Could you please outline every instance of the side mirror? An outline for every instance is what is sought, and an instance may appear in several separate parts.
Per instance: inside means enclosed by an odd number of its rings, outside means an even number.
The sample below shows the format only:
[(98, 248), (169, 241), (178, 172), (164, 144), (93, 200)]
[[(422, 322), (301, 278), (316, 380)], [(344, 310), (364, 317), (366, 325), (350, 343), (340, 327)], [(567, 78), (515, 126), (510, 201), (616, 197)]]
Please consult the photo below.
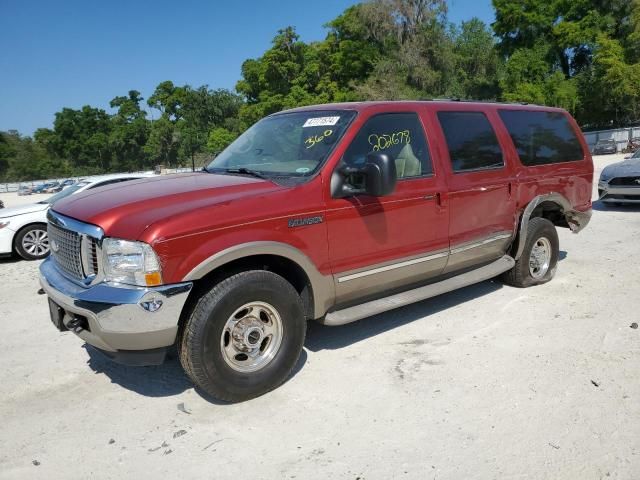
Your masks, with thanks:
[(331, 193), (334, 198), (342, 198), (359, 194), (365, 194), (373, 196), (385, 196), (391, 194), (395, 189), (397, 181), (397, 175), (395, 162), (390, 159), (388, 155), (380, 153), (370, 153), (367, 157), (364, 167), (344, 167), (336, 170), (333, 175), (331, 181)]
[(371, 153), (367, 157), (364, 169), (365, 171), (366, 193), (373, 196), (385, 196), (391, 194), (395, 189), (397, 181), (397, 174), (395, 162), (389, 158), (387, 154)]

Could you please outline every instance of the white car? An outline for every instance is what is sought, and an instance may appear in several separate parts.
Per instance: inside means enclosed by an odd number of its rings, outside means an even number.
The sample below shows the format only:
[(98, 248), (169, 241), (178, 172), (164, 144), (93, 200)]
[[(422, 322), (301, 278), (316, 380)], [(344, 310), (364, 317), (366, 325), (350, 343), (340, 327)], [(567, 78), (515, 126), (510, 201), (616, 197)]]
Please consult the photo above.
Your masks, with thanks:
[(47, 232), (47, 211), (58, 200), (83, 191), (111, 184), (153, 176), (153, 174), (145, 173), (136, 174), (116, 174), (90, 178), (76, 183), (48, 198), (37, 203), (8, 208), (0, 209), (0, 256), (15, 252), (27, 260), (36, 260), (44, 258), (49, 255), (49, 242)]

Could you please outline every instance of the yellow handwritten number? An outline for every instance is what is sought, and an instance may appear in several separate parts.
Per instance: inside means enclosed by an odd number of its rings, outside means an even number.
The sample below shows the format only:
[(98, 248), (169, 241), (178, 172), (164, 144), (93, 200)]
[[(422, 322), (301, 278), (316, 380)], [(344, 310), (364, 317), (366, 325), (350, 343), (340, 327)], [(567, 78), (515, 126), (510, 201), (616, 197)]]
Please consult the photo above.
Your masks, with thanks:
[(408, 144), (411, 142), (409, 129), (388, 134), (371, 134), (368, 138), (369, 143), (375, 152), (385, 150), (399, 144)]
[(331, 129), (328, 129), (324, 131), (322, 135), (314, 135), (306, 139), (304, 143), (304, 144), (308, 146), (306, 148), (308, 149), (314, 146), (325, 138), (331, 136), (333, 132)]

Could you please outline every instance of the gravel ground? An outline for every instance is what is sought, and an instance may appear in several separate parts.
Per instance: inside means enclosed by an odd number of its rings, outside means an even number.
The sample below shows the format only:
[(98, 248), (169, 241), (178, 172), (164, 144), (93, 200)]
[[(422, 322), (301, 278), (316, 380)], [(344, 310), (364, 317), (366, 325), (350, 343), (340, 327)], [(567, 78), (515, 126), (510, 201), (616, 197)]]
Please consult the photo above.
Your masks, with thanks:
[[(82, 341), (71, 334), (57, 333), (49, 322), (45, 296), (37, 296), (37, 263), (1, 259), (0, 319), (3, 333), (0, 337), (0, 477), (25, 479), (148, 478), (155, 476), (189, 478), (487, 479), (492, 478), (585, 479), (640, 478), (640, 330), (630, 327), (640, 319), (637, 303), (640, 284), (637, 260), (640, 225), (640, 208), (607, 208), (595, 202), (592, 224), (578, 236), (560, 229), (561, 259), (555, 280), (545, 285), (523, 290), (486, 282), (343, 327), (310, 326), (304, 353), (292, 378), (272, 393), (242, 404), (226, 405), (204, 398), (194, 390), (175, 359), (160, 367), (130, 368), (115, 365), (82, 347)], [(598, 171), (617, 157), (596, 158)]]

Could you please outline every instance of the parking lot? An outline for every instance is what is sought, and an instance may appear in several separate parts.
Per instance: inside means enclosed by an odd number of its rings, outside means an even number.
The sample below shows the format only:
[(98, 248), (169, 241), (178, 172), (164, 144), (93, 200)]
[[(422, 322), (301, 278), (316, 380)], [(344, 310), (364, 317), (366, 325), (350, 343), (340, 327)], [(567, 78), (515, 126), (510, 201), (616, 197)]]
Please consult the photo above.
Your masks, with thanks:
[[(470, 479), (474, 478), (629, 479), (640, 477), (640, 374), (640, 278), (637, 259), (640, 242), (640, 207), (606, 207), (595, 201), (592, 222), (579, 236), (560, 228), (561, 255), (555, 280), (531, 289), (510, 288), (492, 280), (339, 328), (310, 325), (303, 355), (292, 377), (277, 390), (248, 402), (228, 406), (204, 397), (192, 387), (176, 359), (158, 367), (135, 368), (116, 365), (87, 349), (75, 335), (58, 333), (49, 321), (46, 297), (38, 295), (37, 262), (0, 259), (0, 320), (3, 328), (0, 338), (0, 478), (112, 478), (133, 477), (222, 478)], [(596, 181), (602, 167), (622, 158), (618, 156), (596, 157)], [(19, 198), (12, 193), (0, 195), (8, 207)], [(40, 197), (20, 197), (20, 202), (37, 201)]]

